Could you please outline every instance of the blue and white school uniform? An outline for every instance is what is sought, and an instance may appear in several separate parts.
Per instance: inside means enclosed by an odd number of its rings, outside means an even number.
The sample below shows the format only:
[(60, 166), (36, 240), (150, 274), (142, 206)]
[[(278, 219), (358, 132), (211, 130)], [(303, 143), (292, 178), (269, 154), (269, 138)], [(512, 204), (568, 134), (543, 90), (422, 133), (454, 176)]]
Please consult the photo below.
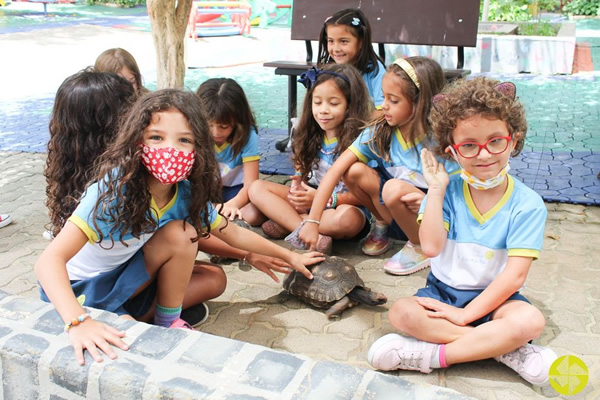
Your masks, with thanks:
[[(314, 187), (318, 187), (323, 179), (327, 172), (336, 160), (335, 153), (338, 143), (337, 136), (329, 140), (324, 134), (322, 139), (321, 148), (318, 154), (319, 160), (317, 164), (313, 169), (310, 177), (308, 181), (308, 184)], [(343, 192), (347, 192), (348, 190), (343, 181), (339, 181), (334, 189), (337, 193)]]
[[(530, 257), (537, 259), (542, 247), (547, 210), (541, 197), (531, 189), (519, 181), (507, 174), (508, 185), (505, 193), (496, 205), (483, 215), (475, 207), (468, 184), (457, 175), (450, 177), (443, 204), (443, 221), (448, 233), (448, 240), (443, 250), (438, 256), (431, 259), (431, 270), (427, 283), (427, 287), (419, 290), (416, 295), (424, 297), (432, 297), (458, 307), (464, 307), (493, 281), (504, 269), (510, 256)], [(528, 300), (517, 291), (509, 300)], [(418, 219), (422, 219), (427, 197), (422, 202)], [(475, 322), (480, 323), (490, 320), (490, 314)]]
[(383, 103), (384, 99), (382, 88), (382, 80), (386, 70), (385, 66), (379, 61), (377, 61), (378, 69), (370, 72), (361, 74), (366, 86), (371, 99), (375, 107), (379, 109)]
[(234, 157), (232, 145), (227, 141), (220, 146), (215, 144), (215, 150), (220, 169), (223, 187), (223, 196), (225, 202), (236, 196), (243, 186), (243, 164), (252, 161), (257, 161), (260, 159), (258, 134), (254, 128), (250, 128), (248, 139), (246, 143), (239, 154)]
[[(154, 299), (155, 289), (151, 284), (150, 293), (145, 294), (146, 300), (132, 308), (128, 306), (129, 299), (139, 287), (150, 279), (145, 267), (142, 248), (155, 232), (145, 233), (136, 238), (128, 231), (122, 236), (115, 231), (112, 242), (109, 235), (114, 225), (98, 218), (94, 224), (93, 215), (96, 202), (101, 193), (100, 188), (103, 183), (96, 182), (87, 189), (73, 214), (67, 221), (74, 224), (88, 237), (88, 241), (78, 253), (67, 262), (67, 271), (75, 294), (83, 305), (122, 314), (128, 313), (134, 316), (141, 316), (148, 310)], [(175, 185), (175, 194), (168, 204), (160, 210), (152, 199), (149, 212), (160, 228), (173, 220), (184, 220), (189, 214), (189, 207), (191, 200), (190, 182), (185, 180)], [(209, 202), (208, 206), (211, 229), (215, 229), (221, 224), (221, 218)], [(48, 301), (41, 287), (42, 299)], [(102, 242), (97, 243), (101, 232), (103, 236)]]

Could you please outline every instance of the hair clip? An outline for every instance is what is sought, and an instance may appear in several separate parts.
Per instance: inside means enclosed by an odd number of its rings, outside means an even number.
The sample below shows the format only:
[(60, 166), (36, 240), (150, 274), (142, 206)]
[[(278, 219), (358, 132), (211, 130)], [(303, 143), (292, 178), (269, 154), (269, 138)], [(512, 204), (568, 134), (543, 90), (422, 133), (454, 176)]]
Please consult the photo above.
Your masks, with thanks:
[(516, 96), (516, 87), (514, 83), (510, 82), (502, 82), (494, 87), (495, 91), (496, 90), (506, 97), (507, 97), (512, 100), (515, 100)]
[(351, 25), (358, 26), (360, 23), (360, 19), (358, 17), (354, 17), (351, 22), (353, 24)]
[(320, 75), (326, 74), (339, 77), (340, 78), (350, 85), (350, 81), (343, 75), (336, 73), (332, 71), (325, 70), (321, 70), (313, 66), (312, 68), (303, 73), (297, 81), (301, 83), (305, 86), (305, 88), (309, 89), (314, 86), (317, 79)]
[(436, 94), (432, 99), (432, 105), (437, 111), (441, 113), (442, 111), (441, 107), (441, 103), (445, 100), (446, 96), (447, 95), (441, 94)]

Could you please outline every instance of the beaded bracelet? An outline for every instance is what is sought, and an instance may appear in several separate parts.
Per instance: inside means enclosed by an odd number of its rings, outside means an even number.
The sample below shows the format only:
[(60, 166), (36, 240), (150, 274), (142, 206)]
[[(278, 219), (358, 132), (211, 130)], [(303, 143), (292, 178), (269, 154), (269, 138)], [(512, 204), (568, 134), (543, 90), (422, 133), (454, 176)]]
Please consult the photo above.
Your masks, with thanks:
[(86, 313), (84, 313), (73, 319), (65, 324), (64, 329), (65, 332), (68, 332), (72, 327), (77, 326), (82, 323), (87, 319), (91, 319), (90, 315)]
[(332, 194), (332, 198), (333, 198), (331, 205), (331, 208), (334, 209), (337, 207), (337, 203), (338, 199), (337, 193), (335, 190)]

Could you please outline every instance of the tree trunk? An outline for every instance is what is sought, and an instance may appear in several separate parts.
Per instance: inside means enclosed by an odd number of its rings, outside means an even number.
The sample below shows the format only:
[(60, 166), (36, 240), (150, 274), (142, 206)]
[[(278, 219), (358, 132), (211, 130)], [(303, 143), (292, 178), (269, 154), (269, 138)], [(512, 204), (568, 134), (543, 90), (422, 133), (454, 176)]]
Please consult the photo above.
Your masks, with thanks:
[(189, 15), (191, 10), (192, 0), (147, 0), (147, 9), (150, 20), (153, 39), (156, 51), (157, 61), (157, 89), (170, 88), (183, 88), (185, 73), (184, 46), (185, 34)]

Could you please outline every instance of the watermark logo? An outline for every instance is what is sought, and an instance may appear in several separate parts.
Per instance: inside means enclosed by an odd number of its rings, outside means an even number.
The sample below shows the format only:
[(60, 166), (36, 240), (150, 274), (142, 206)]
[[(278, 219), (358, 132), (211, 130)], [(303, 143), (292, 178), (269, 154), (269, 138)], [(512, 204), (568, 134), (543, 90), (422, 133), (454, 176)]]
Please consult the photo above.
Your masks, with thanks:
[(554, 361), (549, 370), (549, 378), (551, 386), (560, 394), (565, 395), (573, 395), (578, 393), (585, 388), (589, 379), (589, 374), (587, 366), (580, 358), (572, 355), (560, 356), (556, 361)]

